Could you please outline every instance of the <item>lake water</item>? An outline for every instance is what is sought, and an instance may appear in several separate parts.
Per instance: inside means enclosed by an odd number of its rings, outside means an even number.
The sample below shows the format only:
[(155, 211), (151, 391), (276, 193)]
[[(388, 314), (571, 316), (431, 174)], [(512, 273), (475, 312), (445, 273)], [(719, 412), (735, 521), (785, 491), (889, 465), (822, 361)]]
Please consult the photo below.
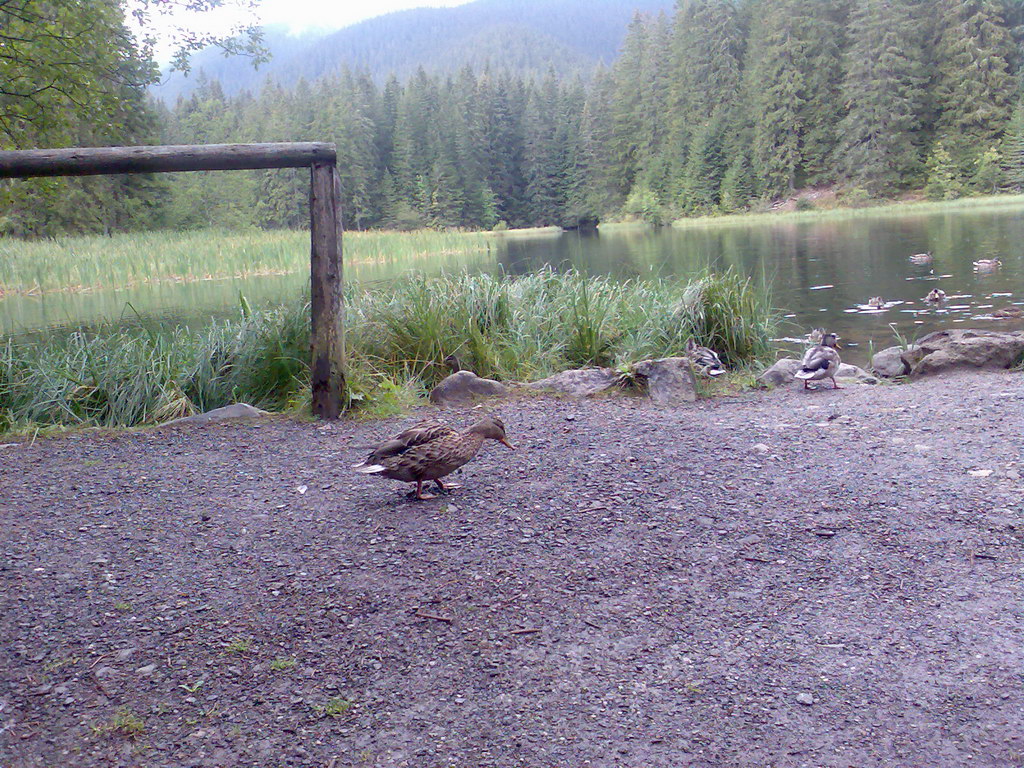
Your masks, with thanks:
[[(690, 277), (709, 267), (733, 267), (771, 285), (773, 302), (785, 317), (779, 336), (795, 340), (819, 325), (839, 333), (845, 346), (844, 360), (865, 363), (871, 344), (876, 350), (895, 343), (892, 325), (907, 338), (948, 327), (1023, 328), (1024, 320), (991, 320), (991, 312), (1007, 306), (1024, 306), (1024, 205), (1020, 204), (950, 209), (946, 212), (885, 214), (833, 219), (784, 219), (678, 228), (608, 228), (594, 235), (572, 234), (504, 237), (492, 251), (417, 263), (419, 272), (461, 269), (523, 274), (548, 265), (625, 278)], [(309, 279), (302, 268), (292, 274), (240, 279), (145, 285), (123, 291), (12, 296), (0, 300), (0, 334), (20, 334), (111, 319), (127, 323), (199, 325), (214, 316), (238, 315), (240, 292), (254, 306), (296, 299)], [(377, 264), (347, 264), (346, 278), (369, 283), (393, 279), (399, 271)], [(975, 271), (973, 261), (998, 258), (1002, 266), (991, 272)], [(936, 305), (923, 300), (932, 287), (946, 291), (946, 301)], [(912, 264), (910, 254), (931, 252), (930, 264)], [(884, 310), (869, 308), (868, 300), (877, 296), (886, 302)]]

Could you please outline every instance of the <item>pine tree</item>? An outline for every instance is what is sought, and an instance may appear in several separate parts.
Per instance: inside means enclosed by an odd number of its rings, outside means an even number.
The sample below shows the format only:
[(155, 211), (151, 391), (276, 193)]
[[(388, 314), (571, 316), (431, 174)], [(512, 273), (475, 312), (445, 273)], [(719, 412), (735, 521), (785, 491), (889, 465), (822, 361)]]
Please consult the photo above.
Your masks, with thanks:
[(927, 162), (928, 172), (928, 178), (925, 190), (929, 198), (936, 200), (948, 200), (958, 198), (962, 193), (964, 185), (960, 168), (940, 139), (935, 145)]
[(941, 0), (941, 34), (937, 49), (939, 78), (936, 88), (937, 101), (941, 108), (937, 126), (938, 134), (953, 158), (964, 168), (969, 167), (978, 153), (998, 142), (1009, 122), (1017, 89), (1017, 82), (1009, 63), (1016, 58), (1016, 46), (1006, 22), (1006, 6), (999, 0)]
[(671, 69), (670, 112), (663, 120), (667, 121), (668, 142), (674, 173), (681, 174), (686, 164), (688, 149), (693, 139), (693, 131), (708, 121), (716, 110), (726, 109), (738, 100), (743, 55), (745, 44), (739, 8), (733, 0), (679, 0), (674, 19), (670, 65)]
[(926, 85), (922, 41), (918, 33), (919, 24), (914, 15), (918, 0), (858, 0), (850, 22), (852, 43), (846, 57), (846, 72), (843, 87), (843, 96), (849, 111), (840, 124), (841, 139), (837, 159), (847, 181), (874, 194), (883, 194), (914, 182), (922, 168), (918, 133), (921, 129), (926, 106)]
[(746, 72), (746, 89), (753, 114), (753, 164), (762, 197), (775, 197), (787, 194), (800, 184), (826, 182), (831, 176), (830, 160), (836, 144), (835, 130), (841, 111), (839, 90), (843, 20), (847, 4), (841, 0), (759, 0), (754, 7), (748, 65)]
[(1024, 99), (1018, 98), (1017, 104), (1011, 117), (1002, 146), (1002, 163), (1005, 170), (1007, 184), (1010, 190), (1018, 194), (1024, 191)]

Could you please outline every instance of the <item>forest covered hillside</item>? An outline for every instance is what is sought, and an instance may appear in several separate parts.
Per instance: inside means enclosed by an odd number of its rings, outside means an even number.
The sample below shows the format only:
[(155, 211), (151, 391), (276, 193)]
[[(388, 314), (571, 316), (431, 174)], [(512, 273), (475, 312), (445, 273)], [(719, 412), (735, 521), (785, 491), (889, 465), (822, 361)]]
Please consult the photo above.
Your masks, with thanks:
[[(44, 94), (56, 102), (20, 129), (16, 111), (0, 127), (8, 142), (42, 146), (107, 143), (204, 143), (315, 140), (337, 143), (346, 228), (481, 228), (562, 225), (632, 216), (657, 224), (681, 217), (763, 209), (803, 188), (827, 186), (850, 206), (912, 194), (941, 199), (1024, 190), (1024, 104), (1021, 93), (1024, 4), (1018, 0), (677, 0), (672, 12), (623, 14), (622, 42), (611, 64), (583, 77), (550, 66), (537, 73), (514, 56), (536, 42), (550, 58), (560, 51), (545, 35), (595, 60), (614, 43), (609, 2), (478, 0), (453, 17), (399, 13), (364, 23), (362, 44), (394, 71), (371, 70), (366, 60), (316, 76), (318, 58), (307, 55), (294, 83), (281, 76), (237, 93), (216, 78), (198, 78), (194, 92), (169, 104), (149, 101), (138, 86), (116, 81), (102, 99), (64, 101), (58, 91)], [(6, 198), (0, 231), (29, 234), (149, 227), (194, 228), (208, 226), (287, 228), (305, 226), (308, 178), (295, 170), (99, 180), (50, 180), (0, 187)], [(415, 50), (409, 18), (437, 56), (448, 50), (452, 69), (417, 68), (394, 52)], [(528, 20), (549, 20), (530, 34), (513, 31)], [(495, 22), (489, 26), (464, 22), (475, 14)], [(123, 67), (132, 60), (129, 46), (119, 49)], [(15, 106), (36, 115), (32, 99)], [(500, 50), (505, 57), (501, 66), (487, 58)], [(432, 27), (423, 18), (452, 19)], [(96, 90), (94, 79), (83, 79), (82, 88)], [(97, 103), (106, 110), (97, 122)]]
[(524, 75), (539, 75), (551, 70), (561, 75), (588, 74), (597, 66), (613, 62), (634, 12), (672, 12), (672, 0), (479, 0), (452, 8), (421, 8), (390, 13), (329, 33), (292, 36), (281, 30), (268, 30), (264, 41), (272, 55), (270, 61), (256, 70), (246, 58), (225, 57), (216, 48), (198, 53), (193, 60), (193, 72), (187, 77), (177, 72), (166, 76), (150, 90), (158, 98), (172, 105), (180, 94), (189, 94), (203, 78), (218, 80), (227, 96), (246, 90), (258, 90), (268, 76), (288, 87), (301, 78), (312, 80), (337, 73), (343, 67), (368, 73), (380, 84), (391, 74), (404, 81), (422, 67), (429, 73), (453, 73), (462, 68), (506, 70)]

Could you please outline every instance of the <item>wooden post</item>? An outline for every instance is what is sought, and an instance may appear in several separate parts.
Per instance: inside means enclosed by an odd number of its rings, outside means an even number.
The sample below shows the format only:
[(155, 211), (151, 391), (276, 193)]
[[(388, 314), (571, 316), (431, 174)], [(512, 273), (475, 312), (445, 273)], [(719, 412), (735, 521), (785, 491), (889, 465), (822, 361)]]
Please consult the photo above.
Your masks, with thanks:
[(312, 409), (315, 416), (325, 419), (336, 419), (340, 414), (344, 389), (344, 342), (342, 288), (343, 282), (341, 200), (340, 179), (334, 162), (313, 162), (311, 167), (310, 205), (311, 219), (311, 355)]
[(295, 143), (111, 147), (0, 151), (0, 178), (167, 172), (305, 167), (311, 167), (310, 207), (311, 211), (311, 355), (312, 407), (314, 415), (326, 419), (336, 419), (340, 414), (345, 383), (342, 289), (342, 240), (340, 179), (337, 173), (335, 144), (300, 142)]

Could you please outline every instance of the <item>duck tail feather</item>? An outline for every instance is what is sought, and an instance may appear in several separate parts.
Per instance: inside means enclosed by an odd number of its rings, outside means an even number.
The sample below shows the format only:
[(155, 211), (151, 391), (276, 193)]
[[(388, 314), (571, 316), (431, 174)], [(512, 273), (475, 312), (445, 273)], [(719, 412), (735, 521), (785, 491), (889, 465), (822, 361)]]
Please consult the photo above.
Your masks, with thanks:
[(377, 464), (369, 464), (361, 463), (351, 467), (356, 471), (365, 474), (370, 474), (383, 472), (386, 468), (384, 466)]

